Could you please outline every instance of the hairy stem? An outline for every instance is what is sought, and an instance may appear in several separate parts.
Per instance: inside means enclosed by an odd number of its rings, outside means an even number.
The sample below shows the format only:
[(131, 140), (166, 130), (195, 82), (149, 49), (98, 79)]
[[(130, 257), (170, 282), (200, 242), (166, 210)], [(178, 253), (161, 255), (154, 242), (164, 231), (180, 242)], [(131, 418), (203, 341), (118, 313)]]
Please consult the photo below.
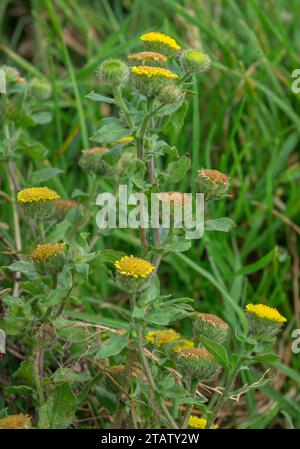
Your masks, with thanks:
[(122, 95), (122, 91), (120, 87), (118, 87), (114, 89), (114, 97), (117, 105), (120, 109), (124, 115), (126, 119), (128, 125), (133, 131), (134, 126), (135, 126), (129, 111), (126, 105)]
[[(193, 408), (193, 404), (188, 404), (186, 408), (186, 410), (182, 423), (182, 429), (186, 429), (188, 426), (188, 422)], [(198, 380), (193, 379), (191, 382), (191, 386), (190, 391), (191, 396), (194, 400), (197, 391), (198, 383), (199, 383)]]
[(44, 398), (42, 383), (43, 374), (44, 360), (44, 351), (41, 347), (37, 347), (34, 349), (33, 358), (33, 366), (34, 380), (37, 394), (38, 402), (39, 405), (43, 402)]

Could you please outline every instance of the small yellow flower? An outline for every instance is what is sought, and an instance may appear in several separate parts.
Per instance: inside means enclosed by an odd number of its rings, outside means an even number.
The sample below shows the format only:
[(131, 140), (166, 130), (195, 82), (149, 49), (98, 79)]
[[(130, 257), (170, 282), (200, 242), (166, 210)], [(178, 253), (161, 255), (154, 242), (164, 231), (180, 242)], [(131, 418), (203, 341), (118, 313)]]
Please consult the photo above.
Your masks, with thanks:
[(130, 136), (127, 136), (123, 137), (119, 139), (111, 145), (114, 146), (119, 144), (128, 143), (134, 140), (134, 137)]
[(263, 304), (247, 304), (246, 307), (246, 311), (249, 313), (254, 315), (259, 318), (269, 320), (274, 322), (281, 323), (288, 321), (285, 317), (280, 314), (276, 308), (273, 308)]
[(162, 33), (156, 32), (150, 32), (140, 36), (140, 40), (144, 42), (154, 43), (163, 44), (170, 48), (174, 50), (180, 50), (181, 47), (178, 44), (174, 39)]
[(155, 268), (151, 263), (146, 260), (132, 256), (124, 256), (114, 264), (118, 272), (123, 275), (128, 277), (139, 278), (139, 277), (144, 278), (148, 276)]
[(160, 77), (174, 79), (178, 78), (178, 75), (170, 71), (170, 70), (158, 67), (144, 66), (134, 66), (131, 68), (131, 72), (139, 76), (146, 76), (147, 78), (156, 77)]
[(15, 415), (11, 415), (0, 419), (0, 429), (26, 429), (30, 427), (31, 427), (31, 419), (32, 418), (27, 415), (22, 414), (19, 414)]
[(47, 244), (37, 245), (37, 246), (32, 252), (30, 257), (34, 263), (37, 263), (45, 261), (54, 256), (56, 256), (62, 253), (63, 253), (65, 245), (64, 243), (45, 243)]
[(46, 187), (34, 187), (32, 188), (27, 188), (20, 191), (17, 196), (17, 200), (22, 203), (31, 203), (41, 201), (46, 201), (55, 200), (61, 197), (56, 193), (56, 191), (50, 189)]
[(181, 335), (172, 329), (165, 329), (167, 330), (157, 331), (150, 331), (146, 334), (145, 339), (152, 344), (155, 344), (156, 341), (159, 348), (162, 344), (170, 343), (179, 339)]
[[(207, 424), (207, 420), (204, 418), (200, 418), (194, 415), (191, 415), (189, 419), (188, 424), (189, 428), (200, 429), (205, 429)], [(213, 429), (217, 429), (219, 425), (215, 425), (214, 424)]]
[(190, 340), (183, 340), (177, 344), (176, 343), (173, 347), (173, 349), (175, 352), (179, 352), (184, 349), (189, 349), (194, 347), (194, 342)]
[(165, 63), (168, 59), (167, 56), (164, 55), (160, 53), (156, 52), (148, 51), (144, 51), (146, 52), (141, 52), (128, 55), (128, 59), (130, 60), (137, 61), (152, 61)]

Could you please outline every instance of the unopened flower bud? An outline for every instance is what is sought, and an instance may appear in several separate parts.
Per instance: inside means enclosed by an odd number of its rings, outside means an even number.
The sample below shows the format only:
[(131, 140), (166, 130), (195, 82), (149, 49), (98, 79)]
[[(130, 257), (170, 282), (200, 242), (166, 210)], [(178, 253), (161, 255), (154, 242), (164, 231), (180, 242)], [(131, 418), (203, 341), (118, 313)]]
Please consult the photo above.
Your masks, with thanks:
[(128, 57), (129, 62), (131, 62), (133, 66), (134, 65), (142, 64), (143, 65), (160, 66), (166, 63), (168, 59), (167, 56), (164, 55), (160, 53), (148, 51), (144, 51), (146, 52), (142, 52), (131, 54)]
[(178, 354), (177, 363), (178, 361), (178, 370), (185, 376), (189, 376), (193, 379), (200, 381), (208, 381), (212, 380), (217, 376), (220, 371), (221, 367), (212, 354), (209, 353), (206, 349), (202, 348), (192, 348), (190, 349), (182, 349)]
[(57, 334), (53, 326), (47, 323), (43, 323), (39, 328), (36, 336), (37, 342), (38, 347), (48, 349), (53, 348), (57, 340)]
[(175, 86), (166, 86), (159, 92), (158, 97), (158, 99), (161, 103), (166, 104), (171, 104), (176, 103), (180, 101), (183, 95), (183, 92), (179, 87)]
[(51, 276), (55, 275), (61, 271), (65, 263), (65, 255), (64, 251), (65, 245), (64, 243), (48, 243), (39, 245), (32, 251), (30, 257), (36, 268), (37, 272), (43, 275), (47, 275)]
[(104, 147), (95, 147), (90, 149), (82, 150), (81, 155), (79, 162), (80, 167), (85, 171), (93, 173), (104, 176), (108, 176), (112, 173), (112, 168), (109, 163), (104, 160), (103, 157), (109, 150)]
[(38, 78), (33, 78), (30, 83), (31, 87), (32, 93), (36, 98), (40, 100), (44, 100), (49, 98), (51, 94), (51, 86), (50, 84), (47, 80)]
[(205, 313), (199, 313), (196, 318), (194, 322), (194, 333), (197, 338), (206, 337), (217, 342), (221, 344), (228, 338), (229, 332), (229, 328), (228, 324), (218, 317), (214, 315)]
[(63, 220), (68, 213), (69, 211), (81, 208), (81, 204), (79, 202), (72, 200), (61, 199), (57, 199), (55, 203), (55, 208), (54, 213), (52, 218), (58, 221), (59, 221)]
[(205, 71), (210, 67), (211, 61), (208, 55), (204, 53), (197, 50), (189, 49), (184, 51), (183, 51), (180, 57), (180, 62), (183, 69), (185, 71), (188, 73), (197, 73)]
[(129, 67), (123, 62), (117, 59), (108, 59), (103, 62), (98, 69), (96, 73), (99, 78), (104, 82), (113, 87), (118, 87), (124, 85), (127, 81), (129, 77)]
[(219, 199), (225, 196), (228, 189), (229, 183), (229, 178), (224, 174), (216, 170), (208, 169), (203, 169), (198, 171), (197, 180), (196, 179), (197, 184), (197, 188), (199, 193), (203, 193), (205, 201), (209, 201)]

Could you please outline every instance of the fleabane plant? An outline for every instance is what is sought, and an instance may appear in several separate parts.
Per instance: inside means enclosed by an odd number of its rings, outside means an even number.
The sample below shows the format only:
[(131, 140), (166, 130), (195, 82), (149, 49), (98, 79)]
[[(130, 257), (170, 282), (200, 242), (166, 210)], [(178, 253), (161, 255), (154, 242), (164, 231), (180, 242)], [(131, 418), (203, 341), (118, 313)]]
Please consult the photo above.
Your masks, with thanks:
[[(87, 95), (90, 100), (112, 103), (116, 116), (103, 118), (99, 127), (91, 137), (91, 147), (82, 150), (77, 163), (91, 180), (90, 202), (83, 206), (45, 185), (29, 185), (14, 191), (14, 213), (33, 229), (34, 240), (24, 260), (12, 264), (8, 269), (27, 279), (20, 291), (11, 296), (7, 290), (1, 293), (1, 326), (9, 338), (16, 338), (26, 349), (22, 364), (15, 375), (26, 379), (36, 412), (33, 418), (23, 414), (1, 417), (0, 427), (70, 427), (80, 409), (93, 397), (95, 389), (102, 392), (106, 402), (111, 397), (111, 419), (104, 423), (105, 427), (217, 429), (220, 412), (227, 402), (269, 381), (264, 375), (255, 384), (236, 387), (236, 381), (241, 370), (258, 363), (271, 363), (277, 359), (272, 350), (276, 337), (286, 319), (275, 309), (263, 304), (247, 304), (244, 312), (240, 310), (238, 329), (233, 329), (232, 324), (211, 313), (196, 311), (192, 306), (194, 298), (180, 297), (174, 292), (162, 296), (160, 285), (160, 266), (165, 257), (191, 249), (195, 236), (201, 237), (202, 233), (191, 234), (187, 221), (179, 221), (182, 215), (194, 222), (196, 201), (193, 195), (175, 190), (180, 182), (189, 175), (191, 159), (183, 150), (170, 145), (163, 139), (183, 124), (190, 96), (198, 94), (190, 89), (193, 77), (205, 76), (211, 64), (209, 55), (197, 50), (183, 48), (173, 38), (157, 31), (141, 35), (141, 49), (121, 59), (110, 59), (103, 61), (95, 74), (110, 93), (107, 97), (94, 92)], [(95, 242), (90, 240), (85, 228), (91, 220), (91, 206), (103, 204), (97, 195), (99, 186), (111, 188), (106, 198), (110, 199), (124, 191), (136, 197), (135, 213), (139, 243), (127, 254), (116, 248), (106, 248), (92, 252)], [(119, 329), (75, 319), (78, 306), (85, 304), (80, 288), (89, 284), (89, 268), (94, 269), (106, 271), (113, 286), (128, 296), (123, 329)], [(216, 169), (200, 168), (191, 182), (203, 200), (200, 209), (203, 215), (207, 203), (226, 198), (230, 189), (230, 179)], [(224, 217), (213, 225), (213, 229), (228, 231), (235, 225), (229, 218)], [(146, 207), (154, 194), (159, 201), (159, 207), (153, 222)], [(100, 235), (107, 236), (110, 231), (106, 220), (97, 220)], [(180, 333), (179, 322), (182, 318), (190, 325), (189, 337)], [(212, 401), (207, 392), (215, 389), (211, 385), (218, 387), (217, 399)], [(124, 234), (129, 233), (127, 217), (124, 224), (118, 223)], [(5, 124), (8, 132), (13, 125), (7, 116)], [(9, 158), (13, 149), (9, 143)], [(113, 209), (108, 204), (107, 215)], [(65, 228), (72, 231), (64, 236)], [(187, 217), (186, 206), (191, 206)]]

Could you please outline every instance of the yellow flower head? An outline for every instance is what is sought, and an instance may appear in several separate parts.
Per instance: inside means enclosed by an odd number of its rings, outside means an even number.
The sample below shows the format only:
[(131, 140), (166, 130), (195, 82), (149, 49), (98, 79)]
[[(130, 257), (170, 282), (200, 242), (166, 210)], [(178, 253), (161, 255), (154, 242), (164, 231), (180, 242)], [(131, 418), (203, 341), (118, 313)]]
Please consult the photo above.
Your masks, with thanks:
[(152, 344), (158, 343), (157, 344), (159, 348), (162, 344), (165, 344), (170, 343), (179, 339), (181, 335), (172, 329), (165, 329), (167, 330), (155, 331), (150, 331), (146, 334), (145, 339)]
[(17, 196), (17, 200), (22, 203), (31, 203), (41, 201), (46, 201), (55, 200), (59, 198), (61, 198), (60, 197), (57, 192), (46, 187), (34, 187), (32, 188), (27, 188), (20, 191)]
[(35, 263), (43, 262), (54, 256), (56, 256), (63, 253), (65, 245), (64, 243), (45, 243), (47, 244), (37, 245), (37, 246), (32, 252), (30, 258), (31, 256), (32, 261)]
[(168, 59), (167, 56), (157, 52), (147, 51), (143, 52), (141, 52), (128, 55), (128, 59), (134, 61), (143, 61), (141, 62), (148, 61), (153, 61), (157, 62), (166, 63)]
[(148, 78), (154, 77), (158, 77), (174, 79), (178, 78), (178, 75), (170, 71), (170, 70), (158, 67), (144, 66), (134, 66), (131, 68), (131, 72), (139, 76), (144, 76)]
[(31, 419), (32, 418), (27, 415), (23, 414), (19, 414), (15, 415), (11, 415), (0, 419), (0, 429), (26, 429), (30, 427), (31, 427)]
[(143, 259), (132, 256), (125, 256), (118, 260), (114, 264), (118, 272), (124, 276), (136, 278), (145, 278), (153, 271), (155, 267), (149, 262)]
[(287, 319), (279, 313), (277, 309), (268, 306), (263, 304), (247, 304), (246, 307), (246, 311), (249, 313), (254, 315), (259, 318), (268, 320), (279, 323), (283, 323), (287, 321)]
[[(191, 415), (189, 419), (188, 424), (189, 428), (200, 429), (205, 429), (207, 424), (207, 420), (204, 418), (200, 418), (194, 415)], [(215, 425), (214, 424), (213, 429), (217, 429), (219, 425)]]
[(174, 345), (172, 349), (176, 352), (179, 352), (184, 349), (189, 349), (194, 347), (194, 342), (190, 340), (183, 340), (178, 343)]
[(173, 50), (180, 50), (181, 47), (178, 44), (174, 39), (162, 33), (156, 32), (150, 32), (140, 36), (140, 40), (147, 43), (163, 44)]
[(124, 137), (123, 137), (119, 139), (111, 145), (113, 145), (113, 146), (125, 143), (128, 143), (134, 140), (134, 137), (130, 136), (126, 136)]

